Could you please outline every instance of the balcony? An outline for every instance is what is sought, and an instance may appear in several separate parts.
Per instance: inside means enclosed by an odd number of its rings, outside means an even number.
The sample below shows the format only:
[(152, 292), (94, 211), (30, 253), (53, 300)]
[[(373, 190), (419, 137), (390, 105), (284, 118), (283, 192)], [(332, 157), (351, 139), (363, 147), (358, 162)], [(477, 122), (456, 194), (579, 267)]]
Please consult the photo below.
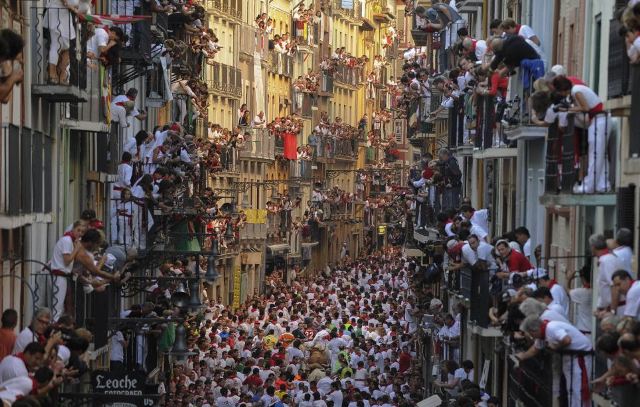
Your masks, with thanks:
[(553, 385), (554, 379), (558, 379), (562, 373), (557, 371), (553, 362), (553, 352), (543, 351), (542, 353), (533, 358), (520, 362), (517, 366), (513, 359), (509, 359), (508, 364), (508, 396), (509, 400), (519, 401), (523, 405), (535, 407), (554, 406)]
[(320, 161), (325, 161), (330, 160), (332, 161), (335, 157), (335, 138), (328, 136), (318, 137), (318, 143), (316, 146), (316, 150), (315, 157)]
[(206, 11), (214, 15), (231, 18), (239, 23), (242, 19), (242, 0), (206, 0)]
[[(31, 47), (33, 54), (31, 93), (34, 97), (43, 99), (51, 103), (84, 102), (88, 101), (86, 81), (82, 81), (82, 76), (87, 70), (87, 58), (80, 55), (82, 51), (76, 49), (77, 44), (86, 42), (86, 33), (82, 32), (81, 27), (73, 18), (55, 18), (59, 15), (62, 17), (67, 16), (69, 12), (66, 8), (40, 7), (32, 7), (30, 24), (31, 30)], [(64, 32), (76, 33), (85, 38), (82, 42), (66, 40), (55, 33), (49, 42), (44, 40), (45, 29), (50, 33)], [(49, 62), (54, 56), (57, 60), (55, 64)], [(65, 55), (68, 55), (69, 63), (65, 65)]]
[(395, 16), (392, 11), (392, 9), (389, 5), (386, 0), (374, 0), (372, 8), (372, 16), (374, 21), (381, 23), (390, 23), (395, 20)]
[(312, 162), (309, 160), (300, 160), (296, 161), (289, 161), (289, 179), (299, 179), (303, 181), (310, 181), (312, 178)]
[(0, 129), (0, 180), (0, 214), (11, 216), (21, 216), (42, 213), (49, 213), (52, 209), (52, 185), (50, 176), (52, 172), (52, 151), (53, 139), (49, 136), (25, 127), (19, 127), (12, 125), (3, 125)]
[(342, 65), (337, 67), (333, 75), (334, 81), (342, 85), (346, 85), (354, 89), (358, 87), (362, 81), (361, 69), (357, 68), (352, 68)]
[(336, 16), (341, 17), (348, 20), (353, 21), (362, 17), (361, 4), (359, 1), (353, 1), (353, 7), (350, 9), (342, 8), (343, 4), (341, 0), (334, 0), (332, 8), (333, 15)]
[(293, 58), (292, 56), (275, 51), (271, 51), (271, 63), (270, 70), (275, 74), (292, 77), (293, 73)]
[(241, 228), (239, 232), (240, 240), (244, 241), (249, 240), (262, 240), (266, 239), (267, 235), (267, 225), (263, 223), (264, 224), (246, 224)]
[(284, 141), (282, 137), (275, 137), (274, 150), (276, 156), (282, 156), (284, 153)]
[(321, 25), (307, 22), (304, 23), (304, 27), (299, 28), (295, 28), (296, 24), (295, 19), (292, 23), (292, 28), (293, 26), (295, 30), (294, 34), (299, 48), (302, 52), (311, 51), (311, 47), (318, 46), (320, 39), (320, 26)]
[(329, 97), (333, 96), (333, 92), (334, 84), (333, 85), (334, 77), (323, 71), (320, 77), (320, 81), (319, 96), (329, 96)]
[[(612, 187), (605, 191), (594, 191), (593, 184), (590, 180), (597, 178), (595, 165), (591, 170), (592, 174), (588, 174), (589, 168), (588, 161), (594, 159), (583, 149), (578, 151), (575, 142), (575, 130), (573, 114), (568, 116), (568, 127), (561, 127), (558, 121), (552, 124), (547, 131), (546, 173), (545, 178), (545, 193), (540, 200), (543, 205), (577, 205), (600, 206), (616, 206), (616, 196)], [(590, 185), (584, 185), (592, 188), (587, 190), (588, 194), (575, 194), (573, 189), (575, 184), (586, 180)], [(604, 152), (598, 155), (598, 160), (605, 160), (604, 177), (610, 181), (614, 178), (606, 168), (607, 157)], [(596, 135), (595, 146), (601, 145), (604, 151), (606, 143)], [(586, 133), (582, 139), (587, 140)]]
[(304, 118), (312, 118), (313, 111), (317, 110), (317, 96), (314, 94), (306, 92), (302, 92), (293, 90), (292, 92), (294, 97), (294, 111), (298, 114)]
[(357, 139), (335, 139), (335, 158), (340, 160), (353, 161), (357, 160), (358, 154)]
[(235, 99), (240, 99), (242, 95), (242, 74), (239, 69), (225, 64), (213, 63), (213, 65), (209, 66), (207, 76), (208, 74), (207, 84), (209, 93), (214, 95), (225, 96)]
[(271, 135), (267, 129), (249, 128), (243, 129), (245, 136), (245, 144), (243, 148), (239, 150), (239, 160), (273, 161), (275, 157), (275, 137)]

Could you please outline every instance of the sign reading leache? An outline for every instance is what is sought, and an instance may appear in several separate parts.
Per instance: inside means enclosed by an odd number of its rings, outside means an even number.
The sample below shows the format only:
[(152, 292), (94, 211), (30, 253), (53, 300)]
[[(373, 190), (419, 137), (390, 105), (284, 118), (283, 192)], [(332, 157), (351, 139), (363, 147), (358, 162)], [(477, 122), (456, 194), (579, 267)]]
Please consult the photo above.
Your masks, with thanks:
[[(145, 394), (145, 391), (150, 387), (145, 385), (145, 377), (143, 373), (137, 372), (133, 372), (119, 373), (99, 370), (93, 372), (91, 380), (93, 392), (106, 395), (101, 399), (108, 402), (109, 398), (107, 395), (114, 396), (114, 401), (120, 407), (143, 407), (155, 405), (157, 396), (152, 394)], [(122, 400), (122, 396), (131, 397), (125, 401)]]

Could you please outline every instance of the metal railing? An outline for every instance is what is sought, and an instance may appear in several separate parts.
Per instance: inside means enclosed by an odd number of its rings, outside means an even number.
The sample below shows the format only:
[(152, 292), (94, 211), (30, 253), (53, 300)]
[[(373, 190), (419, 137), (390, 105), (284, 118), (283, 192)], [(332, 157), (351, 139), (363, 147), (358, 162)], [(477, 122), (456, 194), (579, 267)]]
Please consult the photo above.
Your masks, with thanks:
[(212, 12), (217, 12), (232, 18), (235, 19), (242, 19), (242, 0), (206, 0), (206, 7), (207, 11)]
[(362, 74), (361, 69), (357, 67), (352, 68), (344, 65), (339, 65), (341, 66), (336, 67), (335, 71), (333, 75), (334, 80), (341, 83), (353, 86), (358, 86), (362, 81)]
[(40, 132), (24, 127), (19, 127), (10, 124), (0, 127), (0, 189), (0, 214), (13, 215), (21, 215), (33, 213), (50, 213), (52, 208), (52, 185), (50, 177), (52, 170), (52, 152), (53, 140), (48, 136)]
[(289, 162), (289, 178), (297, 178), (305, 180), (309, 180), (312, 178), (311, 161), (309, 160), (301, 160), (293, 161), (293, 160)]
[(348, 9), (342, 8), (342, 0), (334, 0), (333, 7), (332, 6), (333, 13), (337, 13), (342, 15), (346, 17), (355, 18), (361, 18), (361, 7), (360, 2), (354, 1), (352, 9)]
[(272, 72), (282, 75), (290, 77), (293, 75), (293, 57), (289, 55), (285, 54), (279, 52), (274, 50), (275, 51), (271, 51), (271, 68)]
[(609, 193), (613, 190), (607, 150), (610, 129), (610, 125), (607, 113), (603, 112), (594, 116), (591, 120), (592, 131), (576, 126), (576, 120), (589, 124), (589, 118), (587, 114), (566, 114), (566, 121), (558, 119), (548, 128), (546, 160), (545, 189), (546, 193)]
[(319, 136), (318, 139), (318, 143), (316, 147), (316, 152), (315, 156), (318, 158), (326, 158), (331, 159), (335, 157), (335, 138), (328, 136)]
[(516, 368), (514, 361), (509, 359), (508, 390), (508, 395), (510, 400), (518, 400), (528, 406), (548, 406), (553, 405), (553, 389), (554, 373), (553, 353), (544, 351), (536, 357), (523, 361), (522, 360)]
[(356, 160), (357, 158), (357, 139), (335, 139), (335, 156), (338, 157)]
[(238, 98), (242, 96), (242, 73), (240, 69), (225, 64), (217, 63), (213, 63), (209, 68), (207, 83), (209, 93), (221, 93)]
[(86, 72), (86, 51), (83, 53), (83, 45), (88, 39), (82, 37), (81, 27), (76, 18), (68, 9), (56, 7), (31, 7), (31, 48), (33, 53), (32, 80), (32, 85), (58, 85), (86, 89), (86, 83), (81, 82), (80, 72)]
[(305, 22), (299, 23), (293, 19), (293, 26), (295, 30), (295, 38), (299, 46), (305, 46), (318, 45), (319, 41), (320, 29), (319, 31), (320, 25), (319, 24), (315, 24), (311, 22)]
[(320, 92), (331, 93), (333, 93), (333, 89), (334, 85), (333, 86), (334, 77), (325, 72), (323, 72), (320, 77)]
[(267, 224), (246, 224), (240, 229), (239, 234), (240, 240), (261, 240), (266, 239), (267, 233)]
[(275, 137), (267, 129), (257, 128), (248, 128), (243, 129), (245, 137), (245, 145), (238, 151), (239, 159), (266, 159), (273, 160), (275, 157)]

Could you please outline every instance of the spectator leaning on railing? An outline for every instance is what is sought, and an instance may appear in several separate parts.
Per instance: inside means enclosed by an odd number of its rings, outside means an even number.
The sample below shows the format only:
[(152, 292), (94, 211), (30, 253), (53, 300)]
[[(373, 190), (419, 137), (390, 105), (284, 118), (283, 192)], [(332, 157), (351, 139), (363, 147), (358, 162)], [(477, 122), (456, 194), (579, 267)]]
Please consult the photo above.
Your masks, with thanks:
[(13, 87), (21, 83), (24, 75), (23, 68), (23, 59), (22, 52), (24, 45), (24, 40), (19, 34), (9, 29), (4, 29), (0, 31), (0, 103), (8, 103), (12, 94)]

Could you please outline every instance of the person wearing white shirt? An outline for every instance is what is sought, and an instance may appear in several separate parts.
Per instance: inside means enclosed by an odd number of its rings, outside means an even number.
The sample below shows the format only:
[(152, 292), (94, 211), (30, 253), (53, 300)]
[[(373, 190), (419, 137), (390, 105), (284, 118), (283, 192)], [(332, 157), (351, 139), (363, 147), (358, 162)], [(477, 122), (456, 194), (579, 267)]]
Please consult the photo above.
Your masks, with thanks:
[(118, 330), (111, 336), (110, 343), (110, 370), (113, 372), (124, 372), (124, 350), (127, 346), (127, 342), (122, 332)]
[(471, 222), (472, 225), (477, 226), (483, 230), (487, 235), (489, 231), (488, 217), (488, 213), (487, 209), (483, 209), (477, 210), (469, 205), (463, 205), (461, 208), (461, 212), (464, 217)]
[(575, 305), (573, 323), (583, 334), (590, 335), (592, 331), (592, 320), (593, 314), (591, 309), (593, 293), (590, 284), (590, 266), (584, 266), (580, 271), (580, 279), (582, 282), (582, 286), (570, 289), (570, 285), (576, 274), (575, 270), (568, 272), (566, 278), (569, 295), (571, 302)]
[(627, 228), (620, 228), (616, 233), (612, 251), (620, 261), (622, 265), (623, 269), (627, 270), (628, 272), (632, 272), (632, 265), (633, 251), (631, 247), (633, 244), (633, 232)]
[(546, 287), (549, 291), (552, 297), (552, 303), (558, 304), (561, 308), (565, 316), (569, 316), (569, 310), (570, 302), (569, 298), (565, 289), (562, 285), (558, 284), (555, 279), (551, 279), (547, 273), (539, 279), (538, 283), (540, 287)]
[(632, 318), (636, 320), (640, 319), (640, 285), (636, 279), (635, 282), (626, 270), (619, 270), (613, 273), (612, 280), (613, 284), (617, 289), (619, 293), (626, 295), (626, 304), (624, 308), (623, 316)]
[(72, 231), (66, 233), (59, 239), (54, 247), (50, 264), (53, 283), (55, 287), (54, 292), (53, 320), (56, 321), (64, 311), (64, 304), (67, 292), (68, 277), (70, 277), (75, 259), (80, 252), (82, 247), (79, 241), (86, 229), (84, 222), (80, 221), (76, 221), (73, 225)]
[[(605, 238), (602, 235), (594, 234), (589, 239), (592, 254), (598, 258), (597, 262), (598, 266), (597, 277), (598, 290), (597, 307), (600, 311), (605, 311), (610, 310), (615, 313), (620, 299), (616, 288), (612, 284), (612, 275), (616, 270), (623, 269), (623, 265), (615, 255), (609, 252)], [(619, 311), (622, 312), (621, 308)]]
[(21, 354), (5, 356), (0, 363), (0, 384), (17, 377), (28, 377), (30, 372), (32, 372), (41, 367), (44, 361), (45, 351), (45, 347), (41, 344), (37, 342), (31, 342), (26, 346)]
[(340, 383), (341, 382), (337, 381), (333, 383), (332, 384), (332, 389), (331, 393), (328, 394), (328, 398), (333, 401), (333, 405), (336, 406), (342, 406), (342, 401), (343, 403), (344, 396), (340, 388)]
[(581, 394), (588, 394), (588, 389), (581, 388), (590, 380), (591, 356), (587, 353), (593, 350), (590, 339), (583, 334), (575, 327), (569, 323), (554, 321), (544, 321), (534, 316), (529, 316), (520, 324), (520, 330), (537, 339), (543, 340), (554, 351), (570, 351), (562, 355), (563, 372), (565, 377), (570, 407), (580, 407), (589, 401), (583, 399)]
[(525, 257), (529, 260), (531, 260), (532, 251), (531, 248), (531, 242), (530, 233), (527, 228), (522, 226), (517, 228), (514, 232), (516, 239), (518, 243), (522, 248), (522, 252)]
[(253, 122), (253, 127), (258, 128), (266, 128), (266, 120), (264, 116), (264, 113), (265, 112), (261, 111), (254, 117)]
[(497, 269), (497, 265), (493, 253), (493, 246), (492, 246), (475, 234), (471, 234), (468, 238), (467, 243), (463, 248), (463, 260), (468, 254), (465, 253), (465, 246), (469, 247), (466, 251), (470, 250), (475, 255), (475, 261), (471, 266), (477, 266), (483, 270), (488, 270), (493, 275)]

